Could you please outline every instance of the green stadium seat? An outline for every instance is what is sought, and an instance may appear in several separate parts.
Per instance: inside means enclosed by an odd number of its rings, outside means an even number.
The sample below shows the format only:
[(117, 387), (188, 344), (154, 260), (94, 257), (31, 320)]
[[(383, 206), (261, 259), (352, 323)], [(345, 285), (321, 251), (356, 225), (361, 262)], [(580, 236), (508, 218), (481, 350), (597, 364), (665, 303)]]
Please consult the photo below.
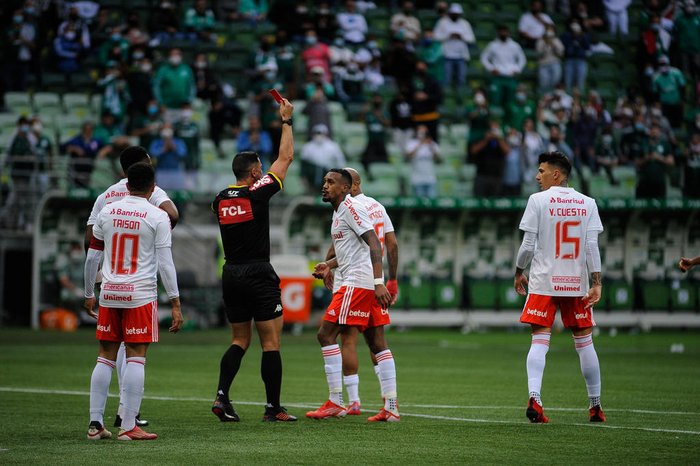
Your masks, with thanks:
[(283, 183), (284, 186), (283, 191), (284, 194), (293, 197), (305, 194), (306, 192), (306, 188), (299, 174), (288, 174)]
[(94, 168), (90, 178), (90, 188), (99, 192), (103, 191), (109, 187), (117, 181), (113, 168), (112, 162), (107, 158), (95, 159)]
[(429, 309), (433, 307), (433, 283), (429, 280), (422, 280), (417, 283), (412, 283), (410, 280), (406, 288), (408, 305), (409, 305), (410, 309)]
[(5, 103), (8, 108), (16, 115), (28, 115), (32, 113), (32, 107), (30, 94), (27, 92), (9, 92), (5, 94)]
[(409, 279), (405, 277), (401, 277), (403, 278), (398, 280), (398, 284), (399, 292), (398, 297), (396, 303), (392, 307), (392, 309), (408, 309), (408, 290), (409, 286), (408, 283)]
[(63, 142), (76, 135), (80, 132), (80, 128), (84, 120), (76, 116), (68, 114), (70, 115), (55, 115), (53, 119), (54, 125), (59, 135), (59, 140)]
[(603, 287), (600, 307), (603, 307), (608, 310), (613, 311), (630, 311), (633, 307), (634, 292), (632, 286), (623, 280), (606, 280)]
[(460, 307), (461, 294), (459, 286), (449, 280), (438, 280), (434, 285), (434, 293), (435, 305), (437, 309), (456, 309)]
[(90, 96), (85, 93), (65, 93), (62, 97), (63, 105), (66, 113), (70, 113), (78, 116), (84, 118), (88, 116), (88, 114), (92, 114), (91, 101)]
[(677, 311), (689, 311), (698, 309), (697, 304), (697, 293), (698, 289), (695, 283), (687, 280), (671, 283), (671, 302), (672, 310)]
[(48, 115), (63, 114), (63, 107), (61, 103), (60, 96), (58, 93), (48, 92), (38, 92), (33, 95), (33, 103), (34, 109), (37, 113), (41, 113), (43, 115)]
[(525, 297), (519, 295), (515, 290), (512, 279), (502, 279), (498, 281), (498, 293), (499, 307), (500, 309), (517, 310), (522, 310), (525, 303)]
[(644, 280), (638, 279), (643, 303), (644, 310), (655, 310), (666, 311), (670, 310), (671, 296), (670, 289), (667, 282), (663, 280)]
[(499, 306), (498, 299), (498, 284), (495, 280), (483, 279), (469, 279), (468, 284), (470, 300), (469, 299), (471, 309), (495, 309)]

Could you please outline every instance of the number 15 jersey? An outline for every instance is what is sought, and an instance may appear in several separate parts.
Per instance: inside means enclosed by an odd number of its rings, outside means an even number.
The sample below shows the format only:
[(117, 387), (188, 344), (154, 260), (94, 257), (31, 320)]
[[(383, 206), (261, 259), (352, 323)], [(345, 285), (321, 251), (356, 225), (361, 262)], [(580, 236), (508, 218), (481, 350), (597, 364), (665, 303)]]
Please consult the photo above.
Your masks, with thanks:
[(529, 293), (552, 296), (584, 296), (589, 290), (585, 248), (587, 236), (592, 233), (599, 234), (603, 229), (595, 200), (580, 193), (570, 187), (551, 187), (550, 189), (531, 195), (529, 199), (519, 227), (523, 231), (537, 234), (535, 251), (530, 270), (528, 289)]
[(156, 248), (171, 247), (172, 236), (169, 217), (166, 212), (151, 204), (144, 197), (128, 196), (121, 200), (107, 205), (99, 213), (93, 229), (94, 240), (104, 243), (104, 255), (102, 271), (103, 277), (100, 295), (100, 305), (104, 307), (123, 308), (136, 308), (157, 300), (157, 275), (158, 269)]

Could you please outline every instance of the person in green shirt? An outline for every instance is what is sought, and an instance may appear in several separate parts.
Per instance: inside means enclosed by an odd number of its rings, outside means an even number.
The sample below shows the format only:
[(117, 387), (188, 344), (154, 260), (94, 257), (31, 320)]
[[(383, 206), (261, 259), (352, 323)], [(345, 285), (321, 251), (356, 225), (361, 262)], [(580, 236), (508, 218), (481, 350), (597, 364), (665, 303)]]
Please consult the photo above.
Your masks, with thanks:
[(178, 48), (174, 48), (169, 51), (167, 62), (160, 65), (153, 80), (153, 90), (157, 101), (162, 105), (166, 107), (166, 120), (174, 121), (178, 119), (183, 105), (191, 103), (196, 95), (196, 85), (192, 71), (190, 67), (182, 62), (182, 51)]
[(386, 140), (387, 130), (390, 126), (390, 122), (383, 108), (383, 99), (381, 95), (375, 94), (372, 98), (369, 111), (365, 114), (364, 119), (367, 131), (367, 145), (361, 157), (361, 161), (365, 168), (369, 171), (369, 165), (377, 162), (384, 163), (388, 163), (388, 155), (386, 147)]
[(108, 62), (104, 77), (97, 81), (97, 86), (102, 92), (102, 112), (108, 111), (112, 114), (117, 124), (120, 124), (125, 116), (127, 106), (131, 99), (127, 83), (117, 62), (111, 61)]
[(42, 192), (46, 191), (49, 185), (49, 173), (53, 160), (53, 144), (50, 138), (43, 132), (43, 125), (39, 117), (35, 116), (31, 122), (31, 131), (36, 141), (34, 146), (34, 150), (37, 158), (38, 178), (38, 187)]
[(516, 90), (515, 99), (509, 102), (506, 107), (506, 112), (505, 125), (511, 128), (521, 130), (526, 119), (535, 117), (536, 106), (532, 101), (528, 100), (527, 90), (525, 85), (519, 84)]
[(467, 142), (467, 163), (475, 163), (476, 161), (474, 152), (472, 150), (472, 145), (483, 139), (490, 126), (491, 116), (489, 103), (487, 99), (485, 90), (481, 89), (477, 89), (474, 96), (474, 106), (467, 109), (467, 117), (469, 125), (469, 130)]
[(190, 104), (183, 106), (180, 120), (176, 123), (174, 128), (176, 137), (180, 138), (184, 142), (187, 149), (187, 153), (184, 162), (186, 172), (198, 170), (201, 164), (201, 155), (199, 146), (200, 138), (200, 132), (198, 124), (192, 120), (193, 116), (193, 112)]
[(98, 52), (98, 62), (102, 67), (106, 67), (110, 61), (114, 61), (118, 63), (124, 63), (128, 61), (129, 55), (129, 43), (122, 35), (121, 30), (121, 26), (117, 25), (112, 27), (109, 38), (104, 42), (102, 44)]
[(666, 188), (669, 170), (674, 164), (674, 159), (671, 146), (668, 141), (661, 136), (661, 128), (656, 124), (652, 124), (647, 141), (643, 146), (642, 155), (634, 160), (637, 170), (637, 176), (636, 198), (665, 198), (666, 194)]
[(215, 42), (216, 36), (212, 33), (216, 22), (213, 11), (207, 7), (207, 0), (196, 0), (193, 7), (187, 10), (184, 19), (184, 24), (188, 32), (195, 38), (203, 42)]
[(679, 51), (684, 74), (690, 79), (695, 82), (700, 81), (700, 13), (694, 3), (686, 0), (681, 13), (674, 19), (673, 35)]
[(426, 30), (423, 34), (423, 38), (420, 40), (416, 49), (416, 55), (418, 59), (424, 62), (428, 65), (428, 73), (432, 78), (439, 82), (443, 82), (444, 72), (444, 68), (442, 50), (442, 44), (438, 41), (433, 40), (433, 30)]
[(94, 133), (94, 138), (100, 141), (104, 145), (109, 145), (112, 141), (113, 137), (118, 136), (123, 134), (122, 128), (118, 125), (114, 116), (109, 110), (103, 110), (100, 119), (100, 123), (95, 128)]
[(662, 105), (662, 110), (673, 128), (678, 128), (682, 125), (683, 119), (683, 108), (684, 88), (686, 84), (686, 80), (681, 71), (674, 67), (671, 67), (667, 56), (662, 56), (659, 60), (659, 71), (654, 77), (652, 83), (653, 92), (656, 94)]

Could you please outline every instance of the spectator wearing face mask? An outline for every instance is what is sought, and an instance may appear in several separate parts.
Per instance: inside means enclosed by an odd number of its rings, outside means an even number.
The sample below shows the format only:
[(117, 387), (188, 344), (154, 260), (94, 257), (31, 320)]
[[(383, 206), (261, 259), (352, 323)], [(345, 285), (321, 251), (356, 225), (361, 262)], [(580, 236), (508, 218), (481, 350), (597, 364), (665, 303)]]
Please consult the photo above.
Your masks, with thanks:
[(557, 36), (553, 26), (547, 26), (543, 36), (537, 40), (535, 45), (538, 61), (538, 77), (539, 91), (543, 94), (552, 91), (561, 80), (562, 76), (562, 68), (561, 59), (564, 55), (564, 46), (561, 41)]
[(209, 64), (205, 53), (198, 53), (195, 57), (192, 67), (193, 76), (195, 81), (196, 89), (196, 96), (200, 99), (210, 102), (214, 100), (217, 95), (220, 91), (219, 87), (220, 87), (218, 80), (209, 66)]
[(181, 32), (178, 15), (174, 3), (169, 0), (162, 0), (154, 10), (149, 23), (149, 30), (153, 35), (152, 46), (161, 45), (166, 45), (171, 41), (177, 39), (184, 39), (185, 33)]
[(503, 174), (503, 183), (501, 191), (501, 196), (514, 197), (519, 197), (521, 194), (525, 171), (525, 164), (523, 148), (523, 137), (520, 131), (515, 128), (509, 128), (507, 133), (506, 140), (509, 150), (505, 158)]
[(308, 138), (312, 136), (311, 131), (314, 126), (321, 124), (325, 125), (331, 138), (333, 137), (333, 129), (331, 125), (331, 118), (329, 104), (330, 99), (334, 98), (335, 92), (333, 86), (329, 83), (324, 81), (324, 70), (320, 67), (316, 67), (311, 70), (311, 80), (305, 85), (304, 94), (307, 102), (303, 111), (308, 117)]
[(253, 25), (257, 25), (257, 23), (265, 21), (270, 8), (267, 0), (239, 0), (239, 15)]
[(70, 84), (72, 75), (80, 71), (80, 61), (84, 52), (87, 50), (83, 48), (76, 31), (72, 26), (66, 26), (63, 31), (58, 33), (53, 42), (53, 51), (56, 57), (58, 70), (64, 74), (66, 82)]
[(501, 195), (502, 191), (505, 162), (506, 157), (510, 151), (510, 147), (507, 143), (500, 125), (497, 121), (491, 120), (489, 124), (489, 129), (484, 135), (482, 139), (473, 144), (472, 150), (474, 154), (475, 162), (477, 168), (474, 186), (474, 197), (496, 197)]
[(674, 67), (670, 66), (668, 57), (664, 56), (659, 59), (659, 68), (652, 81), (652, 90), (661, 103), (663, 113), (669, 120), (673, 128), (680, 128), (683, 120), (683, 104), (686, 81), (681, 71)]
[(419, 39), (421, 34), (421, 26), (419, 18), (416, 17), (414, 13), (414, 3), (410, 0), (404, 0), (401, 7), (401, 11), (394, 14), (390, 20), (390, 30), (393, 36), (410, 43), (413, 43)]
[(199, 125), (193, 119), (193, 111), (190, 104), (185, 104), (182, 109), (180, 120), (174, 126), (175, 136), (183, 141), (186, 147), (186, 156), (184, 162), (185, 169), (188, 173), (194, 171), (198, 170), (201, 164), (200, 141), (200, 132)]
[(533, 48), (538, 40), (542, 39), (545, 35), (546, 29), (554, 27), (554, 23), (550, 16), (543, 11), (542, 0), (533, 0), (530, 5), (530, 10), (521, 16), (518, 23), (518, 31), (523, 47), (529, 48)]
[(500, 24), (497, 29), (498, 38), (490, 42), (481, 54), (481, 61), (484, 67), (491, 75), (489, 86), (491, 104), (504, 108), (513, 97), (518, 83), (518, 79), (526, 64), (526, 57), (520, 45), (510, 38), (508, 26)]
[(90, 177), (94, 168), (94, 163), (97, 158), (103, 158), (111, 149), (99, 140), (94, 137), (94, 125), (91, 121), (87, 121), (82, 124), (80, 133), (61, 145), (61, 151), (68, 154), (70, 158), (70, 176), (73, 186), (83, 188), (89, 188)]
[(437, 177), (435, 171), (435, 164), (441, 162), (439, 145), (432, 139), (426, 125), (418, 125), (415, 136), (406, 143), (405, 150), (405, 155), (407, 160), (411, 166), (411, 179), (412, 195), (419, 197), (424, 197), (433, 198), (437, 197)]
[(249, 151), (257, 153), (265, 169), (270, 167), (273, 147), (273, 144), (269, 133), (261, 128), (260, 120), (255, 116), (248, 116), (248, 125), (247, 129), (241, 131), (238, 136), (236, 148), (237, 152)]
[(473, 148), (474, 144), (482, 140), (490, 128), (491, 117), (490, 107), (484, 89), (477, 89), (474, 96), (474, 105), (466, 111), (470, 129), (467, 141), (467, 163), (473, 164), (476, 163), (476, 154)]
[(84, 301), (83, 277), (84, 271), (85, 253), (80, 242), (72, 240), (68, 251), (60, 251), (56, 258), (55, 267), (54, 272), (60, 286), (60, 301), (58, 304), (69, 309), (77, 313), (81, 312)]
[(528, 99), (527, 89), (525, 85), (521, 84), (516, 88), (515, 98), (505, 109), (506, 112), (504, 122), (506, 126), (518, 129), (522, 128), (524, 123), (525, 119), (534, 117), (536, 113), (536, 106), (532, 101)]
[(101, 45), (98, 54), (98, 61), (101, 66), (106, 68), (109, 62), (115, 62), (118, 64), (126, 63), (128, 61), (130, 44), (122, 35), (122, 27), (118, 25), (112, 27), (109, 38)]
[(172, 48), (169, 53), (167, 62), (160, 65), (153, 80), (153, 90), (157, 101), (166, 108), (165, 119), (171, 122), (176, 121), (179, 117), (180, 111), (183, 105), (191, 103), (196, 95), (196, 86), (192, 72), (189, 66), (182, 62), (182, 51), (178, 48)]
[(639, 156), (633, 160), (637, 169), (637, 179), (636, 198), (665, 198), (667, 189), (668, 173), (669, 169), (674, 165), (674, 159), (670, 143), (662, 136), (660, 129), (657, 125), (652, 125), (649, 131), (648, 137), (642, 146), (642, 150)]
[(184, 141), (174, 135), (173, 126), (169, 123), (165, 123), (160, 131), (159, 137), (152, 142), (149, 148), (149, 154), (155, 159), (156, 177), (158, 186), (166, 190), (170, 189), (177, 190), (186, 188), (185, 184), (184, 161), (187, 155), (187, 149)]
[(339, 145), (329, 137), (328, 128), (323, 124), (319, 124), (312, 127), (312, 136), (310, 140), (302, 146), (301, 153), (301, 171), (302, 177), (306, 180), (310, 190), (315, 191), (321, 186), (323, 178), (329, 169), (333, 168), (346, 166), (346, 159)]
[(152, 141), (156, 139), (164, 123), (161, 109), (156, 100), (154, 98), (146, 104), (146, 112), (143, 114), (139, 113), (130, 120), (129, 135), (139, 138), (139, 145), (142, 147), (150, 147)]
[(590, 49), (590, 40), (588, 35), (577, 21), (571, 21), (567, 30), (561, 36), (561, 41), (564, 46), (564, 80), (567, 92), (571, 92), (575, 86), (582, 93), (585, 89), (588, 67), (587, 60), (587, 56)]
[(345, 9), (336, 15), (336, 20), (343, 38), (348, 43), (354, 45), (359, 45), (365, 42), (365, 36), (368, 31), (368, 26), (364, 16), (358, 12), (357, 6), (355, 0), (345, 0)]
[(449, 8), (447, 17), (439, 19), (433, 30), (434, 39), (441, 42), (444, 65), (444, 85), (449, 86), (454, 86), (460, 101), (460, 90), (466, 85), (467, 67), (467, 62), (470, 58), (469, 45), (474, 44), (476, 40), (470, 23), (462, 17), (463, 9), (459, 3), (453, 3)]
[(152, 82), (153, 69), (151, 60), (147, 57), (142, 49), (136, 49), (132, 55), (132, 59), (133, 63), (126, 75), (126, 80), (128, 92), (131, 98), (129, 106), (130, 117), (133, 118), (138, 114), (146, 114), (148, 102), (154, 98)]
[(600, 126), (596, 109), (588, 105), (584, 106), (577, 104), (574, 107), (570, 124), (570, 138), (572, 143), (575, 158), (580, 159), (582, 163), (593, 169), (595, 168), (595, 151), (594, 142)]
[(613, 172), (613, 168), (619, 164), (619, 147), (613, 135), (612, 126), (608, 126), (602, 130), (602, 131), (596, 142), (595, 149), (595, 164), (596, 170), (602, 168), (605, 172), (611, 185), (616, 185), (620, 182), (614, 178)]
[(5, 39), (7, 43), (9, 59), (3, 67), (8, 90), (13, 91), (22, 91), (26, 90), (29, 71), (33, 56), (36, 52), (36, 30), (34, 24), (25, 17), (26, 15), (21, 8), (14, 12), (11, 24), (5, 32)]
[(75, 38), (80, 44), (82, 49), (87, 50), (91, 49), (91, 37), (87, 22), (81, 18), (77, 7), (71, 6), (68, 13), (68, 17), (59, 26), (57, 30), (57, 37), (65, 34), (67, 29), (76, 32)]
[(372, 98), (369, 109), (364, 116), (364, 121), (367, 132), (367, 145), (361, 157), (361, 162), (368, 171), (370, 164), (378, 162), (383, 163), (388, 163), (388, 155), (386, 147), (387, 129), (391, 126), (384, 109), (384, 104), (381, 95), (375, 94)]
[(187, 31), (193, 39), (203, 42), (214, 42), (217, 37), (212, 33), (215, 25), (215, 19), (213, 11), (207, 7), (207, 0), (196, 0), (193, 6), (186, 11), (184, 21), (184, 25)]
[(337, 22), (328, 2), (319, 2), (314, 20), (315, 26), (315, 30), (320, 41), (329, 44), (333, 41), (336, 36), (338, 28)]
[(102, 92), (102, 110), (110, 112), (113, 116), (118, 124), (122, 122), (125, 116), (127, 106), (131, 98), (129, 92), (127, 82), (123, 79), (121, 70), (119, 66), (116, 62), (108, 62), (104, 76), (97, 81), (97, 86)]
[(541, 135), (536, 131), (533, 119), (529, 118), (524, 121), (523, 128), (523, 143), (522, 147), (525, 170), (524, 179), (525, 183), (531, 183), (534, 185), (539, 163), (538, 161), (539, 155), (544, 151), (544, 141)]
[(412, 112), (409, 98), (410, 92), (408, 88), (404, 86), (399, 89), (399, 91), (389, 104), (389, 112), (394, 141), (401, 151), (405, 153), (406, 144), (412, 137), (413, 129), (413, 125), (411, 117)]
[(305, 48), (301, 55), (307, 76), (308, 76), (315, 67), (319, 67), (323, 69), (323, 78), (325, 82), (331, 82), (330, 63), (330, 54), (329, 47), (325, 44), (319, 41), (316, 33), (313, 29), (306, 32), (305, 39)]

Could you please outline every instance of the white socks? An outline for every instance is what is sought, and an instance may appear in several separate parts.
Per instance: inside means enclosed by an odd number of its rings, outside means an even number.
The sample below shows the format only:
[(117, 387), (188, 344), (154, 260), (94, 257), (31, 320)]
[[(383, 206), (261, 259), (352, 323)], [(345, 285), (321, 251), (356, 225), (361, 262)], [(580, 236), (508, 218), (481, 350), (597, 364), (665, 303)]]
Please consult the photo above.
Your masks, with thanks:
[(343, 376), (343, 383), (346, 387), (350, 404), (356, 402), (360, 403), (359, 390), (359, 374), (353, 374), (355, 375)]
[(111, 361), (99, 356), (91, 377), (90, 388), (90, 422), (97, 421), (104, 426), (104, 412), (112, 376), (112, 371), (115, 366), (115, 361)]
[(392, 353), (389, 349), (385, 350), (375, 354), (378, 365), (379, 375), (382, 395), (385, 400), (385, 404), (384, 409), (392, 411), (398, 411), (397, 398), (397, 389), (395, 364)]
[(139, 411), (141, 402), (143, 397), (145, 374), (145, 357), (130, 357), (126, 359), (126, 365), (122, 382), (123, 388), (121, 398), (124, 413), (121, 428), (127, 432), (135, 427), (135, 418)]
[(342, 387), (342, 358), (340, 348), (338, 344), (326, 346), (321, 348), (324, 361), (324, 366), (329, 392), (329, 400), (340, 406), (344, 406)]
[(575, 347), (580, 359), (580, 364), (582, 373), (585, 380), (591, 407), (600, 404), (601, 386), (601, 381), (599, 361), (592, 340), (592, 334), (582, 336), (574, 336)]
[(529, 396), (535, 399), (541, 406), (542, 404), (540, 397), (542, 382), (546, 359), (546, 355), (548, 351), (551, 336), (551, 332), (541, 332), (532, 334), (532, 343), (528, 354), (526, 363), (528, 380), (528, 386)]
[(122, 383), (124, 375), (126, 364), (126, 348), (124, 343), (122, 342), (119, 347), (117, 354), (116, 365), (116, 370), (118, 381), (119, 389), (120, 401), (117, 414), (121, 417), (123, 417), (122, 392)]

